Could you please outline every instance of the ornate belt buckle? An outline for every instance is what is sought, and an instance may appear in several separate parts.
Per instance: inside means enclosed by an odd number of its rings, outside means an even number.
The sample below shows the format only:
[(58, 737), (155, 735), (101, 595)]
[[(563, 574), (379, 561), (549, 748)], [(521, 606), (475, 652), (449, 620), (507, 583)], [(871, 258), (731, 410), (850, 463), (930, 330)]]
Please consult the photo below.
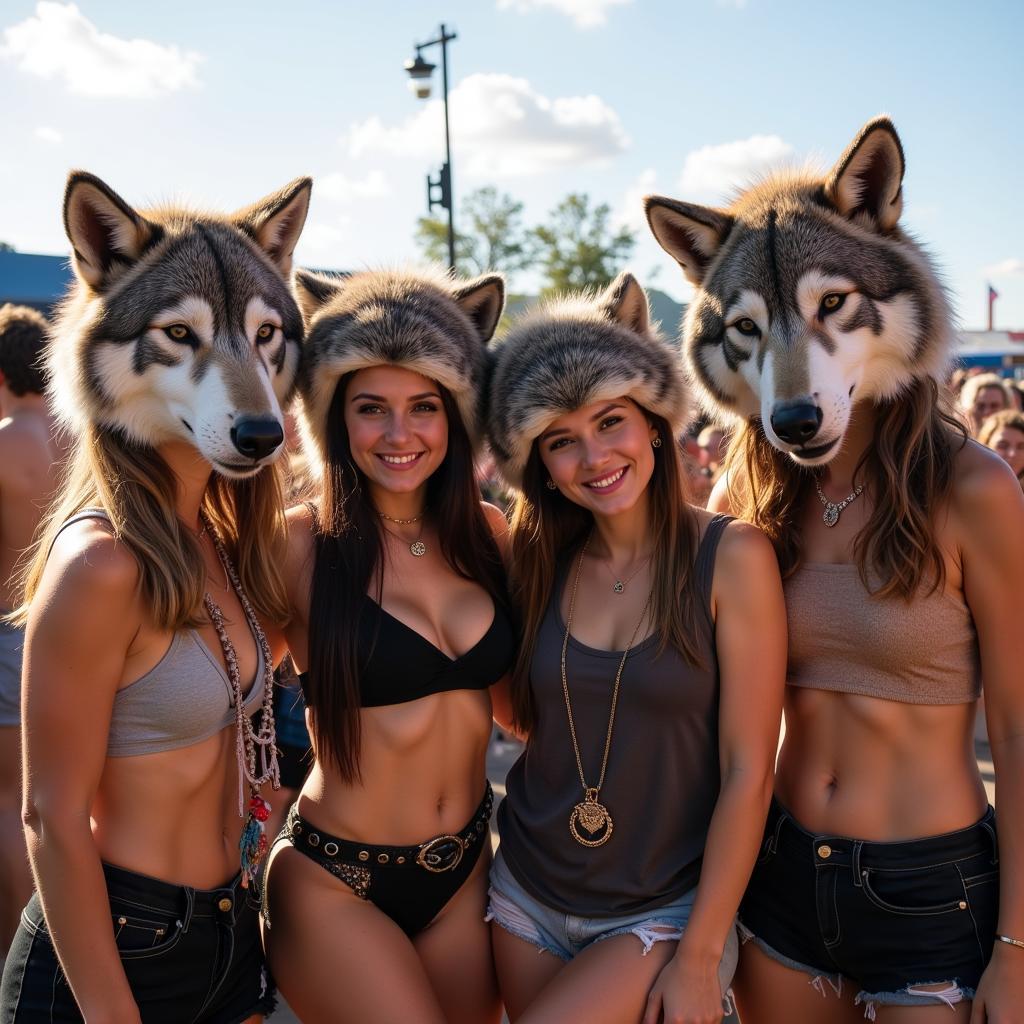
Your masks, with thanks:
[(419, 849), (416, 859), (417, 864), (432, 873), (443, 873), (454, 869), (461, 863), (467, 844), (457, 835), (441, 835), (423, 844)]

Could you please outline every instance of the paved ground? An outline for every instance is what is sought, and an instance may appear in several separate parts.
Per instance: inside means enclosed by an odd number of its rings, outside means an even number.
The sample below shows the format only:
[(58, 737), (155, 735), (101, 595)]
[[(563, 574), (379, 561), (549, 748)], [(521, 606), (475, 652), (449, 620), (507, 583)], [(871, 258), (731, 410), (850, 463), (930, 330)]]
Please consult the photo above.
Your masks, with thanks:
[[(495, 791), (496, 802), (505, 795), (504, 780), (507, 772), (518, 755), (520, 749), (516, 743), (492, 743), (488, 758), (488, 773)], [(983, 736), (979, 735), (976, 744), (976, 752), (990, 802), (994, 803), (994, 771), (989, 746)], [(297, 1017), (285, 1006), (283, 1006), (269, 1019), (272, 1024), (300, 1024)], [(722, 1024), (740, 1024), (737, 1016), (729, 1016)], [(492, 839), (496, 845), (497, 838), (492, 829)]]

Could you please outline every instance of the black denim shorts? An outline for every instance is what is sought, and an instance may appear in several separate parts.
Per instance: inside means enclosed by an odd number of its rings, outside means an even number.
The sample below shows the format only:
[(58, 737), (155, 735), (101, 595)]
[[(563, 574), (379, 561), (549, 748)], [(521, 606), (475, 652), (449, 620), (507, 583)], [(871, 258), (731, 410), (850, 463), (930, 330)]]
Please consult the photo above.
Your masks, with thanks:
[(971, 998), (992, 953), (998, 913), (999, 879), (994, 810), (990, 807), (982, 819), (970, 827), (943, 835), (904, 842), (878, 843), (830, 835), (816, 835), (802, 828), (783, 807), (773, 800), (760, 856), (740, 908), (741, 929), (774, 959), (837, 985), (843, 976), (860, 986), (857, 1002), (916, 1006), (936, 999), (907, 989), (946, 982), (960, 991), (954, 999)]
[[(264, 967), (258, 927), (258, 906), (237, 878), (222, 888), (204, 891), (179, 886), (104, 864), (113, 932), (123, 967), (144, 1024), (238, 1024), (254, 1014), (271, 1011), (274, 997)], [(25, 909), (6, 962), (0, 993), (0, 1023), (5, 1024), (80, 1024), (83, 1020), (50, 940), (38, 896), (34, 893)]]

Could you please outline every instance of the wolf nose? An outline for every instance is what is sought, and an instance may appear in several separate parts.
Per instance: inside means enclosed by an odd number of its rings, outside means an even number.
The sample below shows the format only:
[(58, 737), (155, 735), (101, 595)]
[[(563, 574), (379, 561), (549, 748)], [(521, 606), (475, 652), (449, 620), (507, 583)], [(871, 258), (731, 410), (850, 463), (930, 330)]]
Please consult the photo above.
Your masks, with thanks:
[(283, 442), (284, 436), (281, 424), (275, 418), (259, 417), (246, 417), (238, 420), (231, 429), (230, 436), (237, 450), (247, 458), (259, 460), (273, 453)]
[(771, 425), (774, 432), (783, 442), (793, 445), (805, 445), (815, 436), (820, 427), (823, 416), (821, 409), (815, 405), (805, 402), (797, 402), (776, 407), (771, 416)]

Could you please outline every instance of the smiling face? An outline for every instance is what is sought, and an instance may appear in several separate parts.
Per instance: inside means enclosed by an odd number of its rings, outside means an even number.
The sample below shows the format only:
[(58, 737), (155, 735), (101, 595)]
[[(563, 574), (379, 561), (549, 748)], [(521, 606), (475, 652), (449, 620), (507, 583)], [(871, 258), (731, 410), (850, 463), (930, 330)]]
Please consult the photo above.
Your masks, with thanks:
[(989, 447), (1000, 455), (1010, 466), (1015, 474), (1020, 478), (1024, 472), (1024, 432), (1009, 426), (1004, 426), (997, 430), (987, 442)]
[(643, 412), (631, 399), (623, 397), (593, 403), (559, 417), (551, 422), (537, 440), (540, 459), (549, 476), (563, 496), (599, 516), (613, 516), (632, 509), (645, 492), (654, 470), (655, 458), (652, 442), (658, 435)]
[(344, 415), (353, 462), (369, 481), (371, 490), (378, 489), (392, 493), (410, 493), (422, 488), (444, 460), (448, 449), (448, 419), (437, 383), (413, 371), (395, 366), (382, 365), (359, 370), (348, 381), (345, 394)]

